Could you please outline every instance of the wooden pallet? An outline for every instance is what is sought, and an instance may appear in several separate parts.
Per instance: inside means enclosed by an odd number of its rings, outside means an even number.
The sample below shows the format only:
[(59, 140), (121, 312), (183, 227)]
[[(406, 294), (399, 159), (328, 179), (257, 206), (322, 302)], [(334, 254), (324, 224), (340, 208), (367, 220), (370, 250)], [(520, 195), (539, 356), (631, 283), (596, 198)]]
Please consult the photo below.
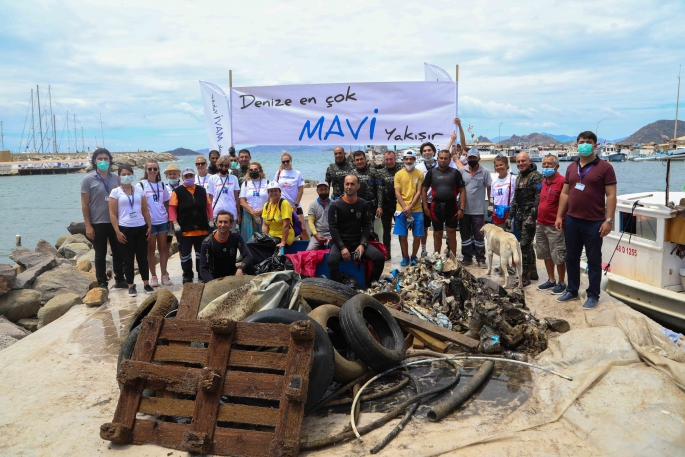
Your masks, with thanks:
[[(122, 444), (153, 443), (189, 452), (225, 455), (258, 456), (266, 455), (295, 456), (299, 451), (299, 436), (307, 394), (315, 331), (311, 321), (300, 321), (289, 325), (234, 322), (227, 320), (212, 321), (188, 319), (193, 314), (192, 305), (182, 298), (179, 311), (186, 319), (164, 319), (160, 317), (144, 318), (132, 358), (121, 363), (117, 379), (123, 385), (113, 421), (100, 426), (100, 435), (103, 439)], [(154, 389), (155, 397), (143, 397), (144, 389)], [(184, 288), (184, 295), (198, 296), (196, 290)], [(185, 424), (168, 418), (185, 418)], [(264, 348), (280, 348), (276, 352)]]

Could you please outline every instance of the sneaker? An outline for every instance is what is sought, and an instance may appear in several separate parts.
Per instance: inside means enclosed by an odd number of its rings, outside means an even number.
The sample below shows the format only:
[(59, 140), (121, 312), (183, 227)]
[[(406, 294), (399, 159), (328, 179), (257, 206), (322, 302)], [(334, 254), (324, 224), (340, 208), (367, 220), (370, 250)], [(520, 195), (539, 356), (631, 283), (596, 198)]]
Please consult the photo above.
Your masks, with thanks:
[(132, 285), (129, 289), (128, 287), (128, 295), (132, 297), (138, 296), (137, 295), (136, 285)]
[(410, 266), (414, 266), (418, 265), (418, 260), (416, 256), (413, 256), (411, 257)]
[(560, 282), (552, 289), (551, 294), (554, 295), (560, 295), (566, 291), (566, 284)]
[(591, 309), (595, 308), (598, 304), (598, 299), (592, 297), (588, 297), (586, 301), (583, 305), (583, 308), (586, 309)]
[(184, 284), (188, 283), (192, 283), (193, 282), (193, 278), (191, 277), (192, 278), (183, 277), (183, 279), (182, 283)]
[(464, 258), (461, 263), (463, 264), (461, 265), (468, 266), (473, 265), (473, 263), (472, 259), (466, 259)]
[(146, 284), (148, 285), (144, 285), (144, 291), (149, 294), (153, 293), (154, 291), (150, 284)]
[(100, 288), (104, 288), (107, 289), (108, 287), (108, 283), (106, 282), (100, 282), (102, 283), (98, 283), (98, 287)]
[(149, 282), (150, 286), (155, 287), (159, 287), (159, 284), (158, 279), (156, 276), (152, 276)]
[(424, 247), (423, 246), (421, 252), (420, 257), (423, 258), (427, 257), (428, 255), (427, 249)]
[(162, 285), (167, 286), (171, 286), (172, 284), (172, 282), (170, 280), (168, 275), (162, 275)]
[(558, 298), (557, 297), (557, 301), (564, 302), (572, 300), (578, 299), (578, 294), (573, 294), (567, 291), (565, 293)]
[(556, 281), (553, 281), (548, 279), (545, 283), (542, 284), (537, 287), (538, 290), (545, 290), (554, 289), (557, 285)]
[(119, 280), (115, 280), (114, 288), (117, 289), (128, 289), (128, 282), (127, 284), (126, 280), (120, 279)]
[(483, 269), (487, 269), (487, 263), (484, 261), (478, 261), (477, 263), (479, 268)]

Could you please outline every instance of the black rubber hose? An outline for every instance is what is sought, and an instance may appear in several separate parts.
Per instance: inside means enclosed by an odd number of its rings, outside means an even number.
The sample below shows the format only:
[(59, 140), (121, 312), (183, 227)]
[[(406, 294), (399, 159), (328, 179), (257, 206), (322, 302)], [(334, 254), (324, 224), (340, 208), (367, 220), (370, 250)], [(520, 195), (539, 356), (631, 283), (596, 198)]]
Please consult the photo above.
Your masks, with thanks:
[[(384, 397), (391, 394), (403, 389), (409, 382), (411, 380), (408, 378), (403, 379), (397, 384), (384, 390), (371, 394), (360, 397), (360, 401), (367, 401)], [(337, 400), (333, 400), (324, 404), (323, 406), (328, 407), (347, 404), (351, 404), (355, 398), (349, 397)], [(360, 383), (365, 384), (365, 381)]]
[[(381, 450), (391, 441), (395, 438), (408, 422), (418, 408), (420, 402), (416, 402), (410, 406), (405, 415), (400, 422), (387, 436), (371, 449), (370, 453), (375, 454)], [(407, 377), (413, 382), (417, 395), (420, 395), (420, 385), (417, 379), (412, 374), (406, 373)], [(457, 373), (461, 372), (458, 368)]]
[[(444, 386), (436, 388), (414, 396), (403, 402), (394, 409), (379, 419), (358, 429), (359, 434), (367, 433), (384, 425), (388, 422), (402, 413), (408, 406), (418, 402), (424, 398), (430, 396), (435, 395), (450, 388), (459, 382), (461, 371), (457, 371), (456, 375), (449, 383)], [(355, 436), (354, 431), (350, 430), (320, 440), (301, 442), (300, 446), (300, 450), (307, 450), (326, 446), (334, 444)]]
[(489, 377), (494, 367), (494, 362), (490, 361), (486, 361), (478, 370), (474, 376), (462, 387), (456, 391), (453, 395), (447, 398), (443, 401), (431, 407), (427, 415), (428, 419), (433, 422), (439, 421), (468, 399)]

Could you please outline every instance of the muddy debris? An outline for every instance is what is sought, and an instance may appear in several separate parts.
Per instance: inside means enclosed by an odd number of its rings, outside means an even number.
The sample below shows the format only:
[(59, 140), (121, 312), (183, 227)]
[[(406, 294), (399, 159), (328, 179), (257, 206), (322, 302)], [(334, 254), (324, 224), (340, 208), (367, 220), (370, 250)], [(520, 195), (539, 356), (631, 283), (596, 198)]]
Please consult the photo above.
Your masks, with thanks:
[(477, 278), (452, 256), (436, 255), (419, 260), (418, 265), (408, 267), (401, 271), (393, 269), (392, 274), (372, 284), (366, 293), (395, 292), (403, 298), (402, 311), (413, 314), (422, 319), (452, 330), (462, 332), (467, 336), (480, 341), (478, 352), (509, 356), (523, 353), (534, 356), (546, 349), (550, 334), (566, 332), (571, 328), (566, 320), (550, 317), (538, 318), (532, 314), (526, 305), (525, 290), (517, 288), (507, 291), (496, 282), (486, 277)]

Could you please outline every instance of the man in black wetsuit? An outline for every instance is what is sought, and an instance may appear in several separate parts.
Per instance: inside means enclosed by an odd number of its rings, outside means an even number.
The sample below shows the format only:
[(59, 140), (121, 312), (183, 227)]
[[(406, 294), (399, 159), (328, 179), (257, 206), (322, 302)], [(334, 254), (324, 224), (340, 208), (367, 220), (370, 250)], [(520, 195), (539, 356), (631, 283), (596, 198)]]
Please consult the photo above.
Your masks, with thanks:
[(325, 181), (329, 183), (331, 190), (331, 200), (334, 201), (340, 198), (344, 193), (344, 179), (353, 169), (352, 165), (347, 161), (344, 150), (341, 146), (337, 146), (334, 150), (334, 163), (330, 164), (325, 175)]
[(373, 262), (373, 266), (370, 280), (375, 281), (379, 279), (382, 273), (384, 265), (384, 257), (382, 253), (367, 243), (371, 228), (371, 219), (366, 201), (356, 196), (360, 185), (358, 177), (351, 173), (344, 178), (344, 194), (342, 198), (332, 203), (329, 210), (329, 226), (332, 242), (327, 263), (331, 277), (335, 281), (341, 282), (342, 278), (339, 268), (340, 261), (354, 259), (360, 261), (362, 257)]
[[(463, 178), (458, 170), (450, 167), (451, 156), (449, 150), (441, 150), (438, 154), (437, 163), (439, 167), (429, 169), (426, 174), (422, 186), (423, 208), (426, 217), (430, 217), (433, 222), (434, 232), (434, 251), (440, 254), (442, 243), (443, 231), (437, 229), (446, 224), (448, 239), (448, 247), (455, 257), (457, 253), (456, 232), (458, 222), (464, 215), (464, 208), (466, 204), (466, 195)], [(432, 201), (428, 203), (428, 192), (430, 188)], [(460, 199), (459, 208), (456, 199), (458, 194)]]
[[(231, 213), (225, 210), (220, 210), (217, 214), (215, 220), (216, 230), (204, 239), (201, 246), (200, 263), (200, 273), (202, 280), (206, 283), (214, 279), (221, 278), (226, 276), (241, 275), (247, 270), (251, 268), (251, 257), (244, 240), (239, 233), (230, 233), (235, 219)], [(238, 250), (242, 256), (242, 263), (235, 264)]]

